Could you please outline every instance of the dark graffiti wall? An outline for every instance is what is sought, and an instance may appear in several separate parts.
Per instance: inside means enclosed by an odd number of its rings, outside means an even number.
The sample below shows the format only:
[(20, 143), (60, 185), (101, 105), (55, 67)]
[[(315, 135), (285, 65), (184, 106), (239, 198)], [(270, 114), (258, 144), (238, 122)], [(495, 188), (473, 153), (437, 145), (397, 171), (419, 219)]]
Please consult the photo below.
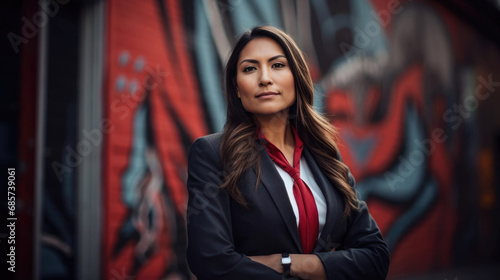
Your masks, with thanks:
[(163, 277), (176, 275), (185, 279), (189, 276), (182, 244), (186, 244), (184, 215), (186, 198), (185, 182), (186, 178), (187, 153), (191, 143), (195, 138), (208, 132), (203, 113), (202, 104), (186, 40), (182, 19), (182, 8), (178, 1), (129, 1), (126, 6), (120, 1), (109, 1), (109, 14), (108, 81), (106, 89), (107, 112), (113, 131), (107, 139), (105, 157), (105, 211), (106, 215), (103, 252), (106, 263), (103, 270), (105, 279), (111, 279), (117, 275), (133, 275), (141, 279), (159, 279)]
[[(0, 3), (4, 39), (0, 45), (2, 55), (2, 86), (0, 120), (0, 163), (4, 168), (16, 166), (16, 274), (9, 279), (84, 279), (83, 273), (89, 258), (95, 258), (102, 279), (191, 279), (185, 258), (185, 246), (187, 158), (191, 144), (197, 137), (221, 130), (225, 120), (225, 104), (222, 86), (222, 69), (237, 35), (257, 25), (268, 24), (282, 28), (294, 38), (305, 53), (315, 84), (315, 105), (341, 132), (340, 149), (344, 160), (356, 178), (358, 196), (366, 201), (392, 252), (389, 279), (405, 279), (434, 271), (500, 264), (500, 51), (498, 26), (500, 10), (463, 12), (490, 1), (445, 0), (441, 1), (355, 0), (45, 0), (13, 0)], [(90, 93), (81, 74), (95, 69), (86, 64), (104, 68), (102, 88), (96, 78), (88, 107), (82, 106), (85, 94)], [(96, 61), (83, 61), (83, 50), (94, 48), (102, 42), (82, 42), (89, 32), (99, 37), (101, 30), (105, 48), (102, 62), (99, 48), (93, 52)], [(83, 160), (101, 171), (100, 184), (87, 192), (82, 178), (91, 175)], [(7, 238), (12, 233), (0, 228), (0, 246), (5, 266), (7, 257)], [(93, 113), (100, 123), (99, 130), (86, 130), (83, 123)], [(84, 236), (83, 225), (94, 224), (101, 235)], [(5, 222), (8, 211), (7, 197), (3, 194), (0, 218)], [(101, 8), (105, 10), (104, 25), (93, 19)], [(470, 279), (451, 274), (431, 279)], [(84, 208), (96, 204), (102, 206), (93, 212)], [(102, 98), (94, 98), (102, 91)]]
[(107, 7), (107, 32), (105, 110), (111, 131), (105, 139), (103, 164), (104, 188), (103, 279), (116, 279), (127, 275), (136, 279), (189, 279), (184, 256), (185, 237), (186, 165), (190, 145), (197, 137), (223, 129), (225, 114), (221, 70), (236, 35), (256, 25), (269, 24), (282, 28), (294, 37), (306, 54), (316, 87), (315, 106), (333, 119), (332, 123), (341, 129), (341, 153), (356, 178), (358, 196), (367, 201), (372, 214), (383, 231), (392, 255), (390, 277), (410, 275), (452, 266), (486, 262), (494, 258), (498, 243), (497, 209), (498, 175), (494, 170), (498, 157), (499, 115), (500, 49), (438, 4), (423, 1), (313, 0), (309, 1), (243, 0), (209, 1), (197, 0), (187, 1), (167, 0), (127, 1), (109, 0)]

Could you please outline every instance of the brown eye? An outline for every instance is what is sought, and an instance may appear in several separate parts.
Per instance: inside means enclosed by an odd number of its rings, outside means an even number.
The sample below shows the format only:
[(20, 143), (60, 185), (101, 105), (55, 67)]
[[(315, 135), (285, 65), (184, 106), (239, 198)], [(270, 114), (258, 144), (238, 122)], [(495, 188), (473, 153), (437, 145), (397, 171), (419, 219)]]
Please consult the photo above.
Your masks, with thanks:
[(248, 66), (244, 68), (243, 71), (244, 72), (249, 72), (257, 69), (253, 66)]
[(278, 63), (274, 63), (272, 66), (272, 68), (280, 68), (285, 67), (285, 64), (284, 64), (280, 62), (276, 62)]

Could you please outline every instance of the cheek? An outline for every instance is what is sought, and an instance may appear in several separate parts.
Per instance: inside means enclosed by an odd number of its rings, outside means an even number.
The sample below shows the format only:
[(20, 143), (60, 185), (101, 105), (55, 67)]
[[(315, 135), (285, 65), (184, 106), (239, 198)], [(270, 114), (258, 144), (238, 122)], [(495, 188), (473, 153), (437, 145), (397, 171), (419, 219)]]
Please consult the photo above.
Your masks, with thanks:
[(249, 81), (243, 77), (237, 77), (236, 81), (237, 89), (237, 95), (244, 109), (246, 110), (250, 109), (248, 107), (249, 85)]
[(239, 78), (237, 78), (238, 96), (240, 97), (244, 97), (250, 94), (251, 94), (252, 90), (251, 81), (248, 80), (250, 79), (243, 77)]
[(295, 85), (293, 75), (292, 76), (291, 72), (289, 76), (287, 76), (285, 84), (284, 84), (287, 90), (288, 91), (293, 94), (295, 100)]
[(294, 92), (295, 88), (295, 85), (293, 77), (292, 76), (289, 80), (289, 83), (288, 83), (290, 90), (291, 88)]

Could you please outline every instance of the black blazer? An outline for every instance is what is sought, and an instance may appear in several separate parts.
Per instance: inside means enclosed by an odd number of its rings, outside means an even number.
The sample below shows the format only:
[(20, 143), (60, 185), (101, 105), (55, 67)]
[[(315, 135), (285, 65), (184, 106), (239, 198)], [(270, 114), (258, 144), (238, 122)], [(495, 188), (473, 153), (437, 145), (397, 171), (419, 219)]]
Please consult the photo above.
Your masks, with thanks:
[[(199, 280), (210, 279), (252, 280), (261, 279), (282, 279), (282, 275), (266, 266), (251, 260), (248, 256), (281, 253), (302, 253), (300, 239), (295, 217), (283, 181), (262, 144), (258, 144), (261, 155), (261, 181), (256, 189), (256, 174), (254, 170), (248, 171), (242, 176), (239, 187), (248, 205), (246, 209), (233, 200), (226, 191), (218, 188), (224, 175), (219, 155), (222, 133), (217, 133), (197, 139), (192, 145), (189, 158), (187, 187), (189, 192), (187, 215), (188, 243), (187, 256), (189, 267)], [(312, 155), (304, 148), (303, 154), (327, 202), (327, 215), (325, 224), (313, 253), (319, 256), (325, 268), (328, 279), (386, 279), (389, 263), (389, 254), (378, 227), (369, 213), (365, 203), (360, 201), (359, 210), (346, 219), (342, 217), (344, 204), (340, 194), (320, 170)], [(354, 179), (349, 172), (350, 184), (354, 187)]]

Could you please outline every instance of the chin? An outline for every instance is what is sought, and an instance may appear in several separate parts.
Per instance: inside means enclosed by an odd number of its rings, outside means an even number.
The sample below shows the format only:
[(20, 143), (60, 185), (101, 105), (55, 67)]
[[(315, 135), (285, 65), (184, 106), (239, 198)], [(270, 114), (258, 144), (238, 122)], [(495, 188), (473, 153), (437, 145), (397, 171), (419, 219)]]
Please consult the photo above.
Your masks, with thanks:
[(250, 112), (254, 115), (259, 116), (271, 116), (281, 114), (284, 112), (286, 112), (287, 108), (283, 108), (285, 109), (266, 110), (257, 110), (253, 112)]

